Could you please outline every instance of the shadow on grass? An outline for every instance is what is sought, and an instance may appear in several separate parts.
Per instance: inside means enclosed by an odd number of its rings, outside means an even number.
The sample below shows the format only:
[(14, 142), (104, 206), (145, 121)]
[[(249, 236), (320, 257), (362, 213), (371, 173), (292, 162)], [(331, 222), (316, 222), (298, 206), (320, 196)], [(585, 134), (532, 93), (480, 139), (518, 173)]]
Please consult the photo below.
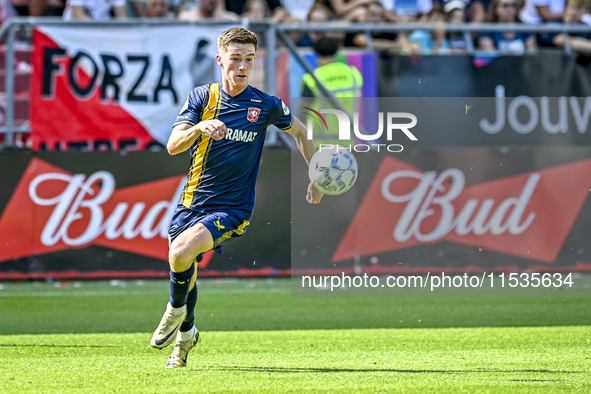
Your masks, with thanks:
[(118, 346), (110, 345), (66, 345), (46, 344), (0, 344), (0, 347), (44, 347), (67, 348), (113, 348)]
[[(210, 367), (202, 366), (197, 369), (200, 371), (216, 371), (239, 372), (253, 372), (276, 373), (337, 373), (382, 372), (405, 373), (427, 373), (438, 374), (473, 373), (540, 373), (565, 374), (588, 373), (588, 371), (565, 371), (541, 369), (512, 369), (508, 370), (492, 369), (458, 370), (409, 370), (401, 369), (379, 368), (358, 369), (356, 368), (318, 368), (312, 367), (308, 368), (302, 367), (252, 367), (230, 366), (214, 366)], [(547, 381), (545, 380), (535, 380), (538, 381)]]

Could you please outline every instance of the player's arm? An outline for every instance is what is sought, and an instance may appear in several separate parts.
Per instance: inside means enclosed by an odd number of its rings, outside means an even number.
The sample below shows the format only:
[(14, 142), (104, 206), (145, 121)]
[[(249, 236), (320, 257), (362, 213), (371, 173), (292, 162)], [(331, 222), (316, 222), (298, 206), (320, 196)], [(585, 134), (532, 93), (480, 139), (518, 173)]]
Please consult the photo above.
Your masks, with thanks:
[(316, 151), (313, 141), (307, 138), (307, 130), (305, 126), (299, 119), (292, 115), (292, 124), (290, 132), (294, 136), (298, 149), (306, 161), (309, 166), (312, 157)]
[(191, 147), (197, 138), (203, 134), (207, 135), (217, 141), (225, 137), (227, 133), (227, 129), (224, 123), (217, 119), (207, 120), (194, 125), (187, 123), (181, 123), (174, 126), (171, 134), (167, 143), (167, 149), (170, 155), (174, 155), (183, 152)]
[[(304, 124), (292, 114), (292, 123), (290, 132), (295, 138), (298, 149), (306, 161), (308, 166), (316, 150), (313, 141), (307, 138), (307, 130)], [(307, 201), (312, 204), (318, 204), (323, 197), (324, 193), (320, 191), (310, 181), (307, 191)]]

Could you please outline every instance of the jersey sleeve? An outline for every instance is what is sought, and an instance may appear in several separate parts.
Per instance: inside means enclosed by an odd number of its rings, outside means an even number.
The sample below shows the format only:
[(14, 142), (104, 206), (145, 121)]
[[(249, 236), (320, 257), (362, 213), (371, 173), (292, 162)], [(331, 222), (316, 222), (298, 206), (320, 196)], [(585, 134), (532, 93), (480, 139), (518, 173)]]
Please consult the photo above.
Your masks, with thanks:
[(274, 109), (272, 110), (272, 114), (270, 123), (282, 130), (289, 132), (292, 126), (292, 115), (289, 109), (286, 105), (281, 99), (275, 97), (273, 98), (274, 104)]
[(173, 129), (177, 125), (185, 123), (191, 125), (195, 125), (199, 123), (202, 110), (203, 103), (207, 101), (206, 94), (206, 90), (199, 87), (192, 90), (180, 111), (173, 125)]

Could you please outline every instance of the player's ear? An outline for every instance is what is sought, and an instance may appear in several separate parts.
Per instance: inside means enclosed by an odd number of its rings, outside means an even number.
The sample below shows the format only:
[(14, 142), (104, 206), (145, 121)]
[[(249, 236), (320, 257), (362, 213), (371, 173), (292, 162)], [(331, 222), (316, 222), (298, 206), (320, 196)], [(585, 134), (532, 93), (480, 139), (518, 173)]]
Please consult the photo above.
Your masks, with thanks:
[(216, 60), (219, 66), (223, 68), (222, 59), (220, 55), (221, 54), (216, 54)]

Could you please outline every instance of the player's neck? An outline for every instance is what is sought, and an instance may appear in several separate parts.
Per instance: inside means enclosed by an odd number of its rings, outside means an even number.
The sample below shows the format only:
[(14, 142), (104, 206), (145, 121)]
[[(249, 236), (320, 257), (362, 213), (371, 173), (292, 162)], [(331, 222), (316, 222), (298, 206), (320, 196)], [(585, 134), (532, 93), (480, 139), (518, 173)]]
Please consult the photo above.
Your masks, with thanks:
[(224, 92), (226, 92), (229, 96), (234, 97), (246, 90), (249, 85), (244, 86), (246, 87), (242, 87), (232, 86), (230, 83), (226, 82), (222, 82), (222, 87)]

